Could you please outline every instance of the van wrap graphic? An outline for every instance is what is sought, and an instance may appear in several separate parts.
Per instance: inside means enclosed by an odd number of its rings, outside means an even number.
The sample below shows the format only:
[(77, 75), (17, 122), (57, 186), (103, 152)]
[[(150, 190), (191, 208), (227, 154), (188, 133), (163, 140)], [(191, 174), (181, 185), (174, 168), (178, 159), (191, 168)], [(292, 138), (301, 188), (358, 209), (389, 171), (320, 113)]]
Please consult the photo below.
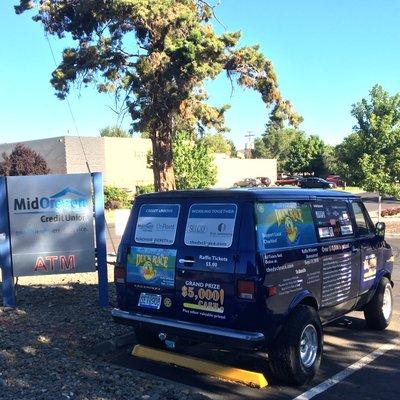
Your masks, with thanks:
[(191, 246), (217, 247), (222, 248), (227, 248), (232, 245), (237, 209), (236, 204), (194, 204), (190, 207), (185, 234), (185, 244)]
[(135, 241), (138, 243), (146, 243), (155, 244), (170, 245), (174, 244), (180, 208), (180, 205), (176, 204), (143, 204), (140, 209), (135, 232)]
[(356, 288), (353, 275), (352, 264), (351, 243), (341, 243), (315, 247), (299, 248), (262, 254), (266, 274), (264, 283), (265, 287), (275, 287), (278, 296), (271, 297), (270, 301), (276, 308), (286, 303), (279, 298), (286, 296), (288, 303), (298, 293), (305, 289), (309, 290), (318, 300), (322, 307), (335, 305), (354, 297)]
[(175, 276), (176, 250), (174, 249), (148, 248), (132, 246), (131, 251), (127, 258), (127, 281), (139, 284), (142, 284), (159, 287), (174, 287)]
[(182, 303), (182, 313), (194, 316), (208, 317), (222, 319), (222, 320), (226, 318), (225, 311), (225, 289), (221, 283), (207, 281), (191, 280), (190, 279), (182, 282), (183, 283), (179, 290)]
[(308, 205), (295, 202), (282, 202), (278, 203), (256, 203), (255, 207), (257, 227), (257, 241), (259, 250), (274, 248), (279, 248), (294, 245), (300, 245), (314, 243), (316, 242), (315, 230), (310, 209)]

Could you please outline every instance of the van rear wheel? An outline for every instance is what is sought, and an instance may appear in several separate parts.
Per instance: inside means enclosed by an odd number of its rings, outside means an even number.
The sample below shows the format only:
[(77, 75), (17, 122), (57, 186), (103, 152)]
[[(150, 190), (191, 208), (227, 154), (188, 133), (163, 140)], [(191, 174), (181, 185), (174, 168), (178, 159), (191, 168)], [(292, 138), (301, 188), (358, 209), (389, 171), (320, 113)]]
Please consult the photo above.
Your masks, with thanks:
[(275, 377), (284, 382), (295, 385), (302, 385), (310, 381), (316, 373), (319, 367), (321, 360), (323, 348), (323, 329), (317, 312), (312, 307), (306, 306), (298, 306), (292, 312), (277, 340), (271, 348), (269, 352), (269, 362), (271, 370)]
[(379, 283), (377, 287), (376, 291), (369, 303), (365, 306), (364, 311), (364, 315), (366, 322), (367, 326), (371, 329), (378, 330), (384, 330), (390, 323), (392, 317), (393, 307), (393, 298), (392, 287), (390, 282), (388, 278), (383, 277)]

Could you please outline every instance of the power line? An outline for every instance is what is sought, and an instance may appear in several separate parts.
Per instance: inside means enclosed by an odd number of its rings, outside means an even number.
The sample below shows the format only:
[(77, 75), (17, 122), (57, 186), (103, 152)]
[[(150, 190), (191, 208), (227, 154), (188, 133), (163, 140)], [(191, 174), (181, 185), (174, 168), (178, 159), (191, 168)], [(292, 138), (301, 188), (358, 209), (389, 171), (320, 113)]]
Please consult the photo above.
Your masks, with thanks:
[[(91, 171), (88, 159), (79, 131), (74, 114), (73, 113), (72, 108), (70, 104), (69, 100), (66, 96), (65, 101), (66, 101), (69, 112), (74, 125), (75, 130), (80, 142), (81, 147), (84, 155), (86, 166), (87, 168), (89, 173), (93, 172)], [(57, 62), (52, 48), (51, 43), (47, 34), (46, 32), (45, 35), (54, 63), (55, 67), (57, 67)]]
[[(93, 172), (91, 171), (86, 151), (85, 150), (83, 142), (79, 131), (77, 123), (74, 115), (68, 98), (67, 97), (65, 98), (70, 115), (73, 122), (76, 133), (79, 139), (80, 143), (84, 156), (87, 169), (89, 173)], [(110, 239), (114, 253), (116, 253), (116, 247), (113, 239), (111, 233), (109, 225), (105, 219), (105, 224), (107, 229), (108, 235)], [(45, 32), (45, 37), (47, 41), (55, 67), (57, 67), (57, 62), (48, 36)]]

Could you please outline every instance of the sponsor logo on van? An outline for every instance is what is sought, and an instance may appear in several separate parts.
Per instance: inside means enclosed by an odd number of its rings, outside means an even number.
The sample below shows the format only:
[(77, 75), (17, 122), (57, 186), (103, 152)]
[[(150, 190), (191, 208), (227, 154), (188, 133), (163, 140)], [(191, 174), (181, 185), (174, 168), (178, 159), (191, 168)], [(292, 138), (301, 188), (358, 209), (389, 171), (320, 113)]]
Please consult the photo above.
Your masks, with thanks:
[(137, 227), (143, 231), (150, 232), (152, 232), (154, 227), (153, 223), (149, 222), (145, 223), (138, 223)]
[(156, 230), (159, 231), (174, 231), (176, 227), (177, 226), (173, 223), (157, 223), (156, 226)]
[(208, 230), (207, 226), (203, 224), (190, 224), (188, 227), (188, 231), (192, 233), (206, 233)]
[(220, 223), (218, 226), (218, 231), (222, 233), (223, 232), (225, 232), (226, 228), (226, 224), (224, 223)]

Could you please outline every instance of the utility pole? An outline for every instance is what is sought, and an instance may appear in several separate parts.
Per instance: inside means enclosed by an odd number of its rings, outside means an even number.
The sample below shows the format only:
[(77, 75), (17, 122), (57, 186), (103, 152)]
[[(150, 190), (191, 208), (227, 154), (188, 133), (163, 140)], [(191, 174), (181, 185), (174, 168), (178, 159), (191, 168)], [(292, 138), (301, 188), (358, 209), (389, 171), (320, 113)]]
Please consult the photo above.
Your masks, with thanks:
[(244, 137), (248, 140), (245, 143), (245, 158), (252, 158), (252, 151), (254, 148), (254, 138), (255, 136), (252, 131), (247, 131), (247, 133)]

